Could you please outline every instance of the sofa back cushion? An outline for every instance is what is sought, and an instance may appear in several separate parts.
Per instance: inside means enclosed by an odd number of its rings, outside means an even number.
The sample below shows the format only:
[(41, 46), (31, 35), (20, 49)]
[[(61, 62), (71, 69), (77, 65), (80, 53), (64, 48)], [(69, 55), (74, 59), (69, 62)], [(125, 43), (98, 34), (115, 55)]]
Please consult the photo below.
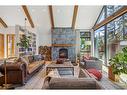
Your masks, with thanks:
[(35, 62), (36, 61), (44, 60), (44, 59), (43, 55), (39, 54), (40, 55), (34, 55), (33, 57)]
[(49, 88), (52, 89), (101, 89), (101, 87), (97, 87), (96, 82), (94, 79), (90, 78), (54, 78), (52, 77), (49, 83)]

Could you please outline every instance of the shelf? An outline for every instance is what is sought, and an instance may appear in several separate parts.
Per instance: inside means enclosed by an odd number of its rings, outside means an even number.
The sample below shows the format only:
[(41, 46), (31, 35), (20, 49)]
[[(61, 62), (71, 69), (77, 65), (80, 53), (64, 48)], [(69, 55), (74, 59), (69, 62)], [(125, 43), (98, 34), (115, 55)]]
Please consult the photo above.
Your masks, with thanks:
[(54, 39), (57, 40), (76, 40), (76, 38), (52, 38), (54, 41)]
[(52, 46), (57, 47), (66, 47), (75, 46), (75, 44), (52, 44)]
[(92, 38), (89, 36), (80, 36), (80, 38)]

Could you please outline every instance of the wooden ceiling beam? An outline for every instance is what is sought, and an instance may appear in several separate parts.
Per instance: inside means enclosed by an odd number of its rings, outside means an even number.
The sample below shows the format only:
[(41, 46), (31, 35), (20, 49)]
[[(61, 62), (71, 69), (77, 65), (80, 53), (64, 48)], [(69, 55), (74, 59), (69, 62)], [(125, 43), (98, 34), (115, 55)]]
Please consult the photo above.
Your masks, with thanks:
[(53, 20), (54, 16), (53, 18), (53, 12), (52, 5), (49, 5), (49, 12), (51, 25), (51, 29), (55, 28), (54, 27), (54, 18)]
[(75, 25), (77, 16), (78, 10), (78, 5), (75, 5), (74, 8), (73, 16), (72, 21), (72, 29), (75, 29)]
[(6, 28), (8, 27), (6, 23), (5, 23), (1, 17), (0, 18), (0, 22), (3, 27)]
[(31, 16), (30, 15), (30, 14), (26, 5), (22, 5), (22, 7), (27, 18), (32, 28), (34, 28), (35, 27)]
[(119, 17), (126, 13), (127, 13), (127, 6), (125, 6), (110, 16), (108, 17), (104, 20), (93, 27), (94, 30), (96, 30), (110, 22)]

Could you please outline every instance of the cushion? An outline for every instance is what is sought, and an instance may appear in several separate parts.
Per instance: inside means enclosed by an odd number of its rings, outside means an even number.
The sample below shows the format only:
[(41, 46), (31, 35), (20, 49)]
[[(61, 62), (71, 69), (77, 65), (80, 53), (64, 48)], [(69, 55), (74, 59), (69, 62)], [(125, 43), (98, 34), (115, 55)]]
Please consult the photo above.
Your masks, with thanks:
[(20, 57), (19, 60), (24, 63), (28, 66), (29, 62), (23, 57)]
[(42, 65), (40, 62), (34, 62), (28, 65), (28, 73), (31, 74), (33, 72)]
[(87, 71), (95, 76), (97, 80), (101, 80), (102, 76), (102, 73), (98, 70), (94, 68), (90, 68), (92, 69), (87, 69)]
[(34, 60), (35, 61), (39, 61), (39, 57), (38, 56), (40, 55), (35, 55), (33, 56)]
[(30, 63), (28, 57), (29, 56), (23, 56), (23, 58), (27, 61), (28, 65)]
[(39, 60), (44, 60), (44, 58), (40, 53), (38, 56)]
[(33, 57), (34, 61), (39, 61), (44, 60), (44, 56), (40, 54), (38, 55), (34, 55)]
[(32, 56), (28, 56), (29, 61), (30, 63), (34, 62), (34, 57)]

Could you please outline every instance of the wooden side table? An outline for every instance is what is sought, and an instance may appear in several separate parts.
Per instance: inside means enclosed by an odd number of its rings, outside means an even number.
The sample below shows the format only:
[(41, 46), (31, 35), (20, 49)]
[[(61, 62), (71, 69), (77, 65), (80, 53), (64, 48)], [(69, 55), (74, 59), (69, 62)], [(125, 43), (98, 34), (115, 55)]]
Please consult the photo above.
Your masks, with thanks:
[[(5, 76), (2, 74), (1, 73), (0, 71), (0, 83), (3, 78)], [(0, 86), (2, 86), (1, 83)]]

